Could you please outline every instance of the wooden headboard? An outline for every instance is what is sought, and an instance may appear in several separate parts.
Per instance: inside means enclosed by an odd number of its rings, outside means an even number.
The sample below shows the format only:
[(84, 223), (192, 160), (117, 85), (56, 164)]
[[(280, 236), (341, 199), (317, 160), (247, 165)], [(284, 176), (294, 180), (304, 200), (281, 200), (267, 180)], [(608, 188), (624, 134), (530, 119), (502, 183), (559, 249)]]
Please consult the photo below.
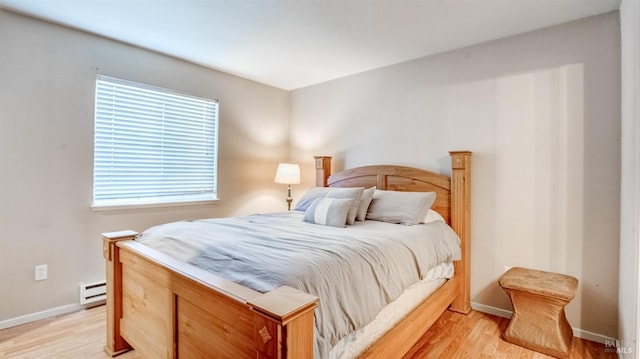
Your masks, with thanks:
[(451, 182), (449, 177), (444, 176), (427, 171), (409, 167), (384, 165), (377, 165), (375, 166), (366, 166), (348, 170), (331, 175), (328, 179), (328, 186), (333, 187), (375, 187), (381, 190), (387, 190), (417, 192), (436, 192), (436, 200), (432, 208), (438, 212), (450, 223), (450, 198)]
[(410, 191), (421, 192), (436, 192), (436, 201), (432, 208), (442, 215), (458, 235), (461, 240), (462, 260), (455, 263), (457, 273), (462, 273), (463, 282), (463, 295), (452, 304), (453, 309), (464, 312), (469, 310), (470, 282), (470, 219), (471, 197), (471, 151), (450, 151), (452, 175), (449, 177), (425, 170), (410, 167), (387, 165), (378, 165), (359, 167), (331, 174), (331, 157), (323, 156), (315, 156), (316, 180), (316, 186), (325, 187), (375, 187), (382, 190)]
[[(432, 208), (443, 216), (447, 222), (451, 224), (451, 215), (452, 201), (451, 197), (452, 187), (452, 179), (446, 176), (425, 170), (410, 167), (387, 165), (378, 165), (359, 167), (331, 174), (331, 157), (316, 156), (316, 186), (331, 187), (375, 187), (382, 190), (407, 191), (414, 192), (436, 192), (436, 200)], [(467, 151), (450, 152), (452, 159), (452, 174), (461, 169), (464, 173), (464, 178), (470, 177), (470, 163), (468, 158), (472, 153)], [(453, 168), (457, 166), (462, 168)]]

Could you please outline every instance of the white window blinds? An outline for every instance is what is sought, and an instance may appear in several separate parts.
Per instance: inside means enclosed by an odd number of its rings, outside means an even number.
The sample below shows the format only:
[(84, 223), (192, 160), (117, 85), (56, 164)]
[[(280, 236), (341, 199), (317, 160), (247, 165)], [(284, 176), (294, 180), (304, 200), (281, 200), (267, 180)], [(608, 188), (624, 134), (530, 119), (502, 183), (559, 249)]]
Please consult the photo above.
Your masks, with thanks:
[(217, 101), (183, 95), (167, 90), (99, 75), (96, 82), (96, 97), (94, 147), (94, 184), (93, 207), (216, 200), (218, 105)]

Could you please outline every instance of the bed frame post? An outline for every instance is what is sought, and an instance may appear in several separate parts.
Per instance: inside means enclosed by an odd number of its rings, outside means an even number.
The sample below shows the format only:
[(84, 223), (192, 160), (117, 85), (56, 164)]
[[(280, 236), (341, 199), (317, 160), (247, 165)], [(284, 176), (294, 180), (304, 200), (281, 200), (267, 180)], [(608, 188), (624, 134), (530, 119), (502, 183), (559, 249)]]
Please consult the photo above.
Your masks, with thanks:
[(247, 303), (256, 314), (255, 322), (256, 344), (258, 351), (258, 358), (288, 359), (313, 358), (314, 338), (314, 311), (318, 304), (319, 298), (291, 287), (283, 286), (248, 301)]
[(106, 307), (107, 315), (107, 337), (105, 350), (109, 356), (114, 357), (132, 349), (130, 345), (120, 336), (120, 320), (122, 316), (122, 265), (120, 261), (120, 256), (119, 249), (116, 245), (117, 242), (125, 240), (133, 240), (137, 234), (135, 231), (122, 231), (118, 232), (102, 233), (103, 245), (103, 255), (106, 261), (107, 291)]
[(316, 181), (316, 187), (328, 187), (328, 178), (331, 173), (331, 161), (332, 157), (328, 156), (314, 156), (315, 161)]
[(451, 188), (451, 226), (461, 239), (461, 260), (454, 263), (456, 276), (460, 273), (459, 294), (450, 306), (451, 310), (465, 314), (469, 313), (471, 309), (470, 302), (470, 236), (471, 172), (471, 157), (472, 153), (469, 151), (450, 151), (452, 163)]

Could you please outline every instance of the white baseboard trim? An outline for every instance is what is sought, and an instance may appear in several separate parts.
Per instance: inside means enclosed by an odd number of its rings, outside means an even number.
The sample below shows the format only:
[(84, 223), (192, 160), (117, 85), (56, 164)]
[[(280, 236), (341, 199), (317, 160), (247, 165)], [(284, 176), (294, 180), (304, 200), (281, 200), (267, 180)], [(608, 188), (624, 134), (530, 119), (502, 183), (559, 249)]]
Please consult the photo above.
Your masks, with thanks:
[(504, 318), (510, 319), (512, 315), (512, 311), (506, 310), (499, 308), (478, 303), (474, 302), (471, 302), (471, 306), (474, 310), (485, 313), (493, 315)]
[(598, 333), (596, 333), (578, 328), (572, 327), (575, 336), (584, 339), (599, 343), (604, 344), (607, 342), (610, 343), (614, 341), (615, 341), (615, 339)]
[[(506, 318), (511, 318), (512, 315), (512, 311), (507, 310), (474, 302), (471, 302), (471, 306), (474, 310), (501, 317)], [(577, 337), (588, 340), (603, 344), (607, 341), (611, 342), (614, 338), (588, 331), (578, 328), (572, 327), (574, 335)]]
[(99, 305), (104, 304), (105, 300), (101, 302), (91, 303), (90, 305), (74, 304), (67, 305), (38, 312), (25, 315), (18, 317), (0, 321), (0, 330), (24, 324), (65, 314), (66, 314), (82, 310), (91, 307)]

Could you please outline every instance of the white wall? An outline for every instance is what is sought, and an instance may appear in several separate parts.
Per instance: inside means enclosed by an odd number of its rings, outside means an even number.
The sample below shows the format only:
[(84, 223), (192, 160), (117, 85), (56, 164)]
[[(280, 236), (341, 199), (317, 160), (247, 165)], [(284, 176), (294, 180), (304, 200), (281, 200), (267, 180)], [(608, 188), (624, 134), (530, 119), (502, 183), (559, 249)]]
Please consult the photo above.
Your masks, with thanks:
[(620, 8), (621, 26), (622, 86), (622, 134), (621, 221), (619, 299), (619, 338), (622, 342), (618, 347), (622, 352), (624, 358), (638, 358), (638, 344), (640, 340), (638, 329), (640, 311), (638, 307), (639, 273), (638, 261), (640, 256), (638, 243), (640, 239), (639, 227), (640, 222), (640, 88), (640, 7), (636, 0), (624, 0)]
[[(569, 320), (582, 336), (599, 340), (617, 335), (620, 179), (620, 61), (619, 14), (615, 12), (404, 63), (293, 91), (291, 95), (291, 153), (311, 172), (310, 155), (334, 155), (334, 170), (369, 164), (389, 163), (413, 166), (449, 173), (448, 150), (473, 150), (472, 241), (472, 302), (484, 309), (511, 310), (509, 300), (496, 282), (507, 266), (522, 266), (565, 273), (578, 277), (580, 284), (576, 297), (567, 309)], [(313, 179), (309, 176), (304, 184), (310, 186)]]
[[(101, 232), (125, 229), (141, 230), (151, 225), (179, 219), (223, 216), (284, 209), (285, 188), (272, 183), (277, 163), (288, 158), (287, 134), (289, 103), (288, 92), (95, 36), (0, 10), (0, 323), (25, 315), (54, 308), (67, 307), (79, 303), (79, 283), (104, 279), (104, 263), (101, 253)], [(219, 193), (221, 201), (215, 205), (175, 207), (125, 211), (93, 212), (90, 208), (92, 198), (93, 124), (95, 78), (99, 74), (111, 76), (168, 88), (194, 95), (220, 100)], [(34, 266), (38, 264), (48, 264), (49, 280), (34, 283)]]

